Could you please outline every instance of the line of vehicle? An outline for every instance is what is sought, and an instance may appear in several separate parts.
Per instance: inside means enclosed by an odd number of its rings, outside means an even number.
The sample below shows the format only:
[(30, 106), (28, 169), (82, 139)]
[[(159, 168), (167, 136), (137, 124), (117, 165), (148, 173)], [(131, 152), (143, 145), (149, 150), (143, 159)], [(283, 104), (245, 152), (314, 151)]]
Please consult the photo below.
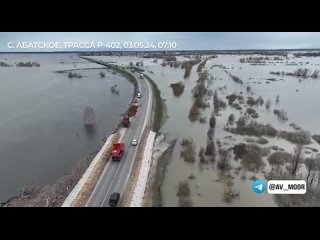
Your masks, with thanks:
[[(101, 205), (99, 206), (101, 207), (103, 206), (110, 191), (111, 187), (112, 187), (115, 180), (117, 176), (117, 174), (122, 165), (123, 161), (121, 159), (119, 164), (115, 173), (116, 174), (114, 174), (109, 187), (105, 195)], [(137, 130), (136, 126), (139, 121), (139, 120), (141, 117), (141, 110), (138, 111), (139, 117), (135, 119), (134, 123), (135, 124), (131, 124), (131, 129), (132, 129), (128, 139), (130, 143), (130, 138), (131, 140), (133, 135), (134, 136)], [(125, 151), (124, 155), (120, 158), (123, 159), (124, 159), (128, 152), (129, 151)], [(144, 87), (140, 86), (141, 90)], [(136, 155), (136, 150), (135, 153), (134, 155)], [(136, 125), (134, 126), (132, 125)]]

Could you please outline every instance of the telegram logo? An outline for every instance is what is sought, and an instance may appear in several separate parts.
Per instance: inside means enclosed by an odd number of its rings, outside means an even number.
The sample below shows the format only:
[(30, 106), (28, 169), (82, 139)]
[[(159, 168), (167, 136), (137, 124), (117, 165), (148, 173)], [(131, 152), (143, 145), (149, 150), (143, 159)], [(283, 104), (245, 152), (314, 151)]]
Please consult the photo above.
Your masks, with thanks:
[(254, 182), (252, 186), (253, 191), (257, 194), (261, 194), (265, 192), (266, 190), (266, 184), (265, 182), (261, 180), (258, 180)]

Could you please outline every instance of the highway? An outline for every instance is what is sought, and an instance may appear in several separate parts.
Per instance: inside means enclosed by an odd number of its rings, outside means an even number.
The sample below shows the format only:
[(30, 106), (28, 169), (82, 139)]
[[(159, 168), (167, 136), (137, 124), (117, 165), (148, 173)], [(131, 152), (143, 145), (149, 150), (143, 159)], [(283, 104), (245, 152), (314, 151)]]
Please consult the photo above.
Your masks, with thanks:
[(125, 144), (125, 152), (120, 162), (113, 162), (111, 158), (108, 161), (92, 194), (87, 202), (86, 207), (109, 207), (109, 198), (112, 193), (119, 192), (121, 197), (119, 202), (119, 204), (124, 193), (133, 167), (137, 152), (138, 146), (132, 146), (131, 143), (132, 139), (138, 139), (138, 145), (139, 145), (142, 134), (146, 126), (149, 122), (151, 118), (153, 93), (149, 82), (145, 78), (140, 80), (138, 74), (134, 74), (138, 82), (138, 87), (141, 92), (141, 97), (139, 100), (139, 107), (136, 116), (131, 118), (131, 122), (125, 133), (120, 141)]

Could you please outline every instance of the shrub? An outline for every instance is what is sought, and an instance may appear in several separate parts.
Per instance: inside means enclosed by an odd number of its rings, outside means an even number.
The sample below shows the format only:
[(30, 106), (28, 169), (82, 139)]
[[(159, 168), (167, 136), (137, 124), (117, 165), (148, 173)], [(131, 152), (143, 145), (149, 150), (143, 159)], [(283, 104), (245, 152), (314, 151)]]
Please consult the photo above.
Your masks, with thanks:
[(186, 63), (184, 66), (185, 70), (184, 78), (185, 78), (189, 77), (192, 69), (192, 65), (190, 63)]
[(184, 182), (180, 182), (179, 185), (178, 189), (178, 193), (177, 195), (181, 197), (188, 197), (190, 196), (190, 192), (189, 183), (186, 181), (182, 181)]
[(179, 83), (174, 83), (169, 86), (173, 89), (173, 92), (174, 96), (178, 96), (182, 95), (182, 94), (184, 91), (185, 86), (184, 85), (182, 82), (177, 82)]
[(244, 140), (248, 143), (253, 143), (257, 141), (253, 138), (251, 138), (247, 137), (249, 138), (244, 138)]
[(215, 146), (213, 141), (208, 141), (205, 153), (205, 155), (210, 155), (214, 154)]
[(184, 138), (184, 140), (183, 138), (180, 144), (182, 146), (188, 146), (190, 143), (191, 145), (192, 139), (188, 139)]
[(207, 134), (208, 139), (211, 140), (213, 139), (214, 133), (214, 129), (213, 128), (209, 128)]
[(228, 99), (228, 104), (231, 105), (232, 105), (237, 98), (237, 95), (236, 94), (232, 94), (225, 97)]
[(116, 84), (112, 86), (111, 87), (110, 89), (113, 94), (119, 94), (119, 91)]
[(246, 125), (249, 119), (247, 116), (243, 116), (239, 117), (239, 118), (237, 122), (237, 128), (240, 128)]
[(256, 103), (254, 99), (250, 98), (249, 97), (246, 103), (251, 106), (254, 106)]
[(232, 132), (242, 135), (255, 136), (260, 136), (267, 135), (265, 136), (275, 137), (277, 134), (277, 130), (271, 126), (270, 125), (266, 125), (260, 124), (252, 120), (249, 124), (245, 124), (246, 120), (245, 118), (241, 117), (240, 117), (237, 124), (237, 128), (232, 128)]
[(105, 73), (101, 71), (100, 72), (99, 74), (101, 78), (104, 78), (105, 77)]
[(282, 166), (286, 164), (286, 163), (291, 161), (293, 156), (289, 153), (285, 152), (274, 152), (267, 158), (268, 162), (272, 165), (280, 165)]
[(258, 113), (255, 113), (250, 116), (253, 118), (258, 118), (259, 117)]
[(239, 77), (231, 75), (232, 74), (229, 74), (232, 80), (237, 83), (242, 84), (243, 84), (243, 82)]
[[(243, 102), (244, 98), (242, 95), (238, 95), (237, 97), (239, 102)], [(241, 93), (242, 93), (242, 92), (241, 91)]]
[(224, 149), (219, 149), (220, 160), (217, 164), (217, 167), (221, 170), (227, 170), (229, 168), (229, 164), (228, 162), (230, 157), (229, 152), (228, 150)]
[(185, 162), (190, 163), (194, 163), (195, 161), (195, 146), (192, 139), (183, 139), (181, 143), (182, 147), (181, 153), (180, 154), (183, 158)]
[(306, 68), (302, 69), (304, 68), (298, 68), (293, 74), (293, 76), (301, 77), (305, 77), (305, 78), (309, 76), (309, 74), (310, 70)]
[(197, 120), (200, 115), (200, 111), (199, 108), (195, 102), (194, 102), (191, 108), (190, 107), (189, 116), (190, 121), (192, 121), (192, 122)]
[(260, 96), (257, 100), (256, 98), (255, 105), (259, 105), (262, 106), (264, 103), (264, 99)]
[(276, 72), (271, 71), (270, 73), (269, 71), (270, 74), (275, 75), (280, 75), (280, 71)]
[(182, 181), (184, 182), (179, 182), (178, 191), (177, 195), (179, 198), (179, 206), (182, 207), (191, 207), (192, 205), (192, 201), (190, 199), (190, 193), (191, 195), (189, 184), (187, 181)]
[(296, 144), (307, 145), (311, 143), (310, 134), (309, 132), (301, 130), (302, 131), (295, 132), (281, 131), (279, 135), (281, 137), (291, 142)]
[(202, 146), (199, 151), (199, 154), (198, 155), (200, 159), (200, 162), (203, 163), (205, 162), (204, 154), (205, 150)]
[(288, 124), (293, 128), (298, 131), (299, 130), (301, 130), (301, 126), (300, 128), (297, 124), (293, 123)]
[(271, 105), (271, 100), (267, 100), (266, 105), (266, 109), (269, 110)]
[(235, 116), (232, 112), (232, 114), (230, 114), (228, 118), (228, 121), (232, 126), (235, 120)]
[(310, 77), (313, 78), (318, 78), (319, 74), (319, 71), (317, 70), (315, 70), (311, 75)]
[(202, 70), (205, 65), (207, 61), (208, 60), (205, 60), (203, 61), (198, 65), (197, 72), (202, 72)]
[(252, 114), (256, 113), (256, 110), (251, 108), (248, 108), (247, 111), (248, 114)]
[(256, 142), (256, 143), (261, 144), (267, 144), (268, 142), (268, 140), (264, 138), (259, 138)]
[(238, 110), (242, 110), (242, 108), (238, 103), (234, 103), (233, 102), (232, 107)]
[(277, 115), (278, 119), (283, 122), (288, 121), (288, 117), (287, 112), (283, 109), (279, 111), (280, 110), (275, 109), (274, 112), (275, 115)]
[(213, 114), (210, 118), (210, 123), (209, 121), (210, 128), (215, 128), (216, 122), (216, 120)]
[(252, 144), (251, 145), (247, 145), (245, 149), (246, 149), (246, 153), (242, 156), (242, 161), (243, 168), (249, 171), (257, 171), (259, 170), (265, 165), (262, 158), (262, 151), (260, 147), (256, 145)]
[(320, 144), (320, 135), (318, 134), (314, 134), (312, 137), (316, 142)]

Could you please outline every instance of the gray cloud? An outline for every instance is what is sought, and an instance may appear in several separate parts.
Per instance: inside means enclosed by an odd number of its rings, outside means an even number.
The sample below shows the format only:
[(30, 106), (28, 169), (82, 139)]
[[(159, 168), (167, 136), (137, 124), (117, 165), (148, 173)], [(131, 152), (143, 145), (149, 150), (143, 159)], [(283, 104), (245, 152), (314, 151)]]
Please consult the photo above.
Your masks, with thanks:
[(77, 32), (73, 33), (67, 32), (17, 32), (2, 32), (0, 35), (0, 51), (15, 51), (7, 47), (7, 42), (31, 42), (38, 41), (45, 42), (64, 42), (68, 41), (79, 42), (83, 41), (88, 42), (98, 42), (117, 41), (121, 42), (132, 41), (151, 41), (156, 42), (163, 41), (170, 42), (174, 41), (177, 42), (178, 49), (184, 49), (188, 50), (197, 49), (202, 50), (215, 49), (219, 50), (224, 49), (270, 49), (293, 48), (320, 48), (320, 32), (306, 32), (180, 32), (110, 32), (106, 33), (96, 32)]

